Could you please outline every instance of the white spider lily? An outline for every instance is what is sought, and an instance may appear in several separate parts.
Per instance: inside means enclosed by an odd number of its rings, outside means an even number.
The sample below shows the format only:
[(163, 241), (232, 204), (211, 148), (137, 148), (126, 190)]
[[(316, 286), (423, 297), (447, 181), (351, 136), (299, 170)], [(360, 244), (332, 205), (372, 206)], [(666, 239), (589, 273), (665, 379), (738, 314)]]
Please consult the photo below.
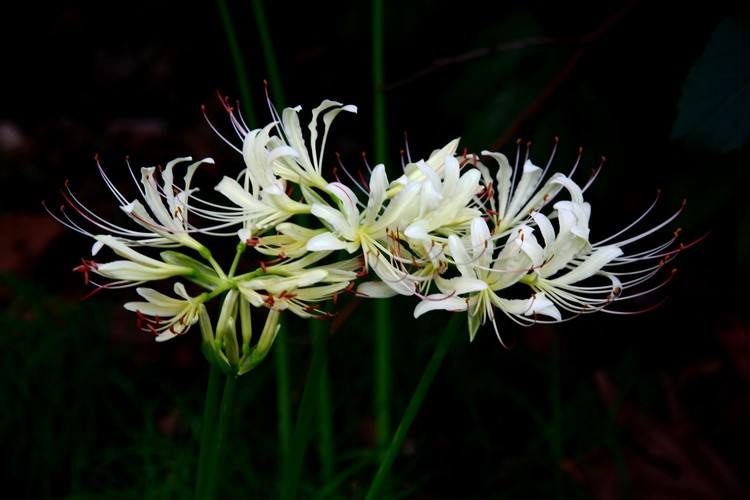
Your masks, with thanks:
[[(273, 172), (279, 177), (303, 186), (310, 186), (322, 189), (329, 183), (322, 175), (322, 166), (327, 138), (332, 122), (340, 112), (357, 113), (357, 107), (326, 99), (317, 107), (313, 109), (311, 119), (308, 125), (310, 145), (310, 150), (306, 145), (299, 119), (300, 106), (284, 109), (280, 117), (269, 100), (269, 108), (274, 120), (273, 124), (281, 137), (271, 138), (272, 145), (283, 147), (286, 153), (272, 160)], [(244, 142), (242, 150), (220, 134), (207, 118), (208, 123), (217, 134), (236, 151), (244, 155), (244, 143), (250, 131), (239, 113), (235, 113), (235, 109), (222, 100), (222, 103), (229, 114), (231, 124), (236, 134)], [(324, 126), (323, 137), (318, 141), (318, 121), (321, 114)], [(294, 154), (286, 154), (290, 149)]]
[[(186, 170), (183, 188), (178, 188), (174, 182), (174, 168), (181, 163), (193, 161), (191, 157), (176, 158), (168, 163), (161, 173), (162, 182), (160, 185), (155, 177), (155, 168), (142, 168), (140, 184), (136, 183), (144, 204), (137, 199), (130, 201), (117, 189), (97, 160), (97, 164), (100, 174), (120, 205), (121, 210), (140, 226), (140, 230), (129, 229), (110, 222), (95, 213), (83, 204), (74, 194), (67, 183), (63, 195), (68, 205), (73, 208), (77, 215), (102, 232), (115, 236), (126, 245), (135, 246), (168, 247), (185, 246), (201, 251), (204, 247), (192, 237), (193, 233), (206, 231), (194, 227), (188, 223), (189, 198), (197, 189), (191, 187), (192, 178), (198, 165), (215, 163), (211, 158), (206, 158), (190, 164)], [(89, 237), (94, 237), (94, 233), (86, 229), (69, 215), (63, 205), (60, 217), (48, 210), (53, 217), (66, 226)], [(98, 241), (94, 246), (93, 253), (97, 252), (101, 245)]]
[(306, 246), (308, 251), (326, 251), (344, 249), (351, 254), (361, 248), (363, 253), (365, 266), (374, 271), (382, 281), (396, 292), (403, 295), (412, 295), (416, 289), (406, 272), (396, 267), (392, 261), (396, 258), (388, 247), (389, 230), (396, 231), (412, 220), (418, 212), (418, 198), (419, 184), (410, 183), (394, 196), (381, 213), (387, 195), (386, 190), (388, 183), (384, 165), (378, 165), (373, 170), (370, 181), (370, 195), (366, 209), (362, 213), (357, 206), (358, 201), (351, 189), (341, 183), (332, 183), (326, 186), (326, 191), (338, 200), (339, 209), (323, 203), (314, 203), (310, 212), (326, 224), (329, 230), (309, 239)]
[[(322, 189), (329, 183), (322, 175), (322, 164), (324, 157), (326, 142), (331, 124), (339, 113), (344, 112), (357, 113), (357, 107), (326, 99), (317, 107), (312, 110), (312, 116), (308, 126), (310, 145), (310, 150), (308, 151), (299, 121), (298, 113), (303, 108), (299, 107), (285, 109), (280, 120), (282, 125), (281, 130), (287, 144), (296, 151), (298, 155), (293, 161), (288, 157), (280, 158), (274, 165), (275, 171), (282, 177), (302, 185), (310, 186)], [(320, 143), (320, 151), (318, 151), (318, 120), (321, 113), (324, 126), (324, 131)]]
[[(404, 174), (391, 183), (387, 193), (388, 197), (392, 197), (400, 191), (405, 186), (411, 182), (421, 182), (427, 180), (430, 173), (417, 163), (410, 163), (404, 166)], [(424, 163), (433, 172), (438, 175), (442, 174), (446, 159), (455, 155), (460, 139), (456, 138), (440, 149), (433, 152)]]
[[(608, 307), (615, 301), (620, 302), (642, 296), (662, 287), (671, 280), (673, 273), (669, 274), (666, 279), (648, 289), (627, 293), (629, 289), (638, 288), (659, 273), (666, 263), (685, 249), (701, 240), (669, 250), (679, 235), (678, 229), (671, 239), (648, 250), (626, 255), (623, 248), (649, 236), (673, 221), (682, 211), (685, 205), (665, 220), (643, 232), (617, 241), (618, 237), (632, 229), (652, 210), (659, 196), (643, 214), (621, 231), (592, 245), (588, 241), (588, 225), (589, 210), (587, 205), (583, 206), (568, 202), (559, 202), (555, 205), (558, 222), (557, 232), (548, 218), (538, 213), (531, 214), (546, 242), (543, 257), (544, 262), (523, 278), (523, 282), (535, 289), (543, 291), (561, 308), (573, 314), (580, 314), (601, 311), (617, 314), (628, 314)], [(596, 276), (604, 280), (602, 284), (591, 282)]]
[(125, 309), (134, 312), (138, 315), (138, 324), (142, 330), (152, 333), (158, 342), (169, 340), (184, 333), (194, 324), (198, 321), (203, 304), (203, 296), (191, 297), (181, 283), (175, 283), (174, 292), (179, 298), (171, 297), (149, 288), (137, 288), (136, 291), (146, 302), (129, 302), (124, 305)]
[(194, 210), (205, 218), (223, 223), (223, 226), (241, 225), (240, 238), (244, 241), (250, 238), (253, 233), (275, 226), (294, 215), (308, 213), (310, 209), (309, 205), (292, 200), (287, 193), (286, 181), (275, 174), (273, 164), (285, 158), (293, 159), (299, 156), (297, 152), (289, 146), (283, 145), (269, 135), (276, 123), (272, 123), (261, 129), (248, 131), (244, 137), (242, 151), (246, 167), (242, 172), (238, 180), (225, 176), (215, 188), (236, 206), (229, 207), (203, 202), (204, 206)]
[(474, 197), (479, 190), (480, 172), (476, 169), (469, 169), (461, 176), (458, 161), (452, 156), (446, 156), (441, 169), (434, 171), (426, 162), (421, 161), (416, 164), (419, 170), (425, 178), (420, 184), (419, 205), (419, 212), (415, 220), (404, 229), (404, 235), (410, 239), (426, 242), (432, 241), (431, 233), (439, 232), (443, 229), (448, 232), (456, 232), (480, 215), (479, 209), (471, 206)]
[(337, 281), (332, 283), (320, 285), (325, 282), (329, 272), (321, 268), (312, 270), (302, 271), (290, 276), (281, 276), (269, 274), (242, 281), (238, 285), (239, 291), (250, 304), (256, 307), (265, 306), (276, 311), (289, 310), (300, 317), (307, 318), (326, 314), (318, 308), (318, 303), (329, 299), (339, 292), (349, 287), (349, 281)]
[(97, 242), (110, 248), (118, 255), (126, 259), (104, 263), (99, 263), (84, 260), (81, 266), (77, 267), (73, 270), (84, 273), (86, 281), (90, 272), (116, 281), (103, 286), (109, 288), (115, 288), (127, 286), (133, 286), (144, 282), (164, 279), (177, 276), (188, 276), (194, 273), (193, 268), (177, 265), (169, 264), (142, 254), (136, 251), (121, 241), (109, 235), (96, 236)]
[(496, 257), (493, 238), (485, 221), (479, 218), (472, 220), (470, 239), (471, 256), (457, 235), (450, 235), (448, 239), (449, 251), (461, 276), (452, 279), (436, 278), (435, 283), (443, 293), (429, 295), (415, 308), (414, 316), (418, 317), (428, 311), (439, 309), (458, 311), (468, 310), (469, 337), (472, 341), (480, 325), (485, 323), (487, 319), (491, 320), (498, 338), (502, 343), (495, 319), (494, 308), (499, 309), (513, 320), (522, 323), (530, 322), (528, 317), (539, 314), (560, 320), (560, 313), (543, 293), (537, 293), (527, 299), (505, 299), (497, 293), (520, 281), (540, 255), (541, 249), (535, 240), (532, 229), (527, 226), (521, 226), (513, 230), (505, 244)]
[[(476, 166), (482, 171), (490, 205), (489, 215), (493, 218), (496, 234), (500, 235), (510, 230), (527, 219), (532, 212), (537, 212), (553, 200), (563, 188), (568, 190), (574, 203), (583, 204), (582, 189), (570, 179), (575, 170), (578, 162), (568, 176), (556, 172), (542, 185), (543, 180), (552, 159), (544, 169), (534, 165), (528, 157), (524, 162), (520, 179), (516, 184), (516, 176), (518, 168), (518, 158), (516, 158), (515, 168), (511, 168), (506, 156), (502, 154), (483, 150), (482, 155), (491, 157), (497, 162), (498, 166), (495, 183), (491, 180), (488, 169), (479, 161)], [(496, 198), (492, 195), (496, 191)]]

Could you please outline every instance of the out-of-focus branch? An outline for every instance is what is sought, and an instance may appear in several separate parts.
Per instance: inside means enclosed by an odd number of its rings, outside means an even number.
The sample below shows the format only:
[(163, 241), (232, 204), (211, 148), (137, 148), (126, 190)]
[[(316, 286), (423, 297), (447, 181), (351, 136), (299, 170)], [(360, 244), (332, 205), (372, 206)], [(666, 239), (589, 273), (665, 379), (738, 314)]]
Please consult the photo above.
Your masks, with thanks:
[(505, 52), (535, 47), (568, 45), (581, 47), (579, 51), (596, 40), (612, 28), (628, 10), (637, 4), (639, 0), (633, 0), (622, 7), (607, 18), (593, 30), (581, 36), (557, 37), (548, 37), (544, 36), (530, 37), (504, 42), (500, 42), (491, 46), (478, 48), (464, 53), (435, 60), (428, 66), (406, 77), (386, 85), (384, 89), (388, 91), (413, 83), (413, 82), (438, 71), (454, 65), (470, 62)]
[(537, 114), (565, 81), (584, 56), (586, 49), (618, 23), (627, 12), (638, 4), (640, 0), (632, 0), (610, 15), (594, 30), (580, 38), (580, 46), (568, 59), (562, 68), (553, 76), (542, 90), (516, 118), (503, 134), (492, 144), (492, 149), (499, 150), (510, 140), (515, 137), (522, 125), (529, 119)]

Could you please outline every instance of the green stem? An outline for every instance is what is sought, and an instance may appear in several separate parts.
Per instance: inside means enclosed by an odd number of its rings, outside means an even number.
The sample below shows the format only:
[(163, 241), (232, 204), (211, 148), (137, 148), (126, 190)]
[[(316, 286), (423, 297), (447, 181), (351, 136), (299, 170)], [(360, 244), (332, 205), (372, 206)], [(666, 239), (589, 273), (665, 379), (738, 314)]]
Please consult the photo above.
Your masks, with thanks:
[[(387, 444), (390, 433), (390, 302), (383, 300), (375, 301), (374, 310), (375, 315), (374, 382), (374, 405), (376, 424), (376, 437), (378, 446), (382, 448)], [(386, 107), (384, 90), (384, 4), (384, 0), (373, 0), (372, 7), (372, 59), (374, 152), (375, 156), (375, 163), (385, 162), (387, 146), (386, 133)]]
[(285, 108), (285, 102), (281, 78), (275, 54), (274, 47), (267, 21), (263, 4), (263, 0), (253, 0), (252, 4), (256, 22), (256, 28), (260, 41), (266, 67), (269, 77), (272, 96), (280, 108)]
[(201, 425), (201, 437), (199, 455), (195, 496), (196, 500), (200, 500), (206, 497), (206, 482), (209, 464), (211, 443), (213, 442), (218, 401), (219, 383), (221, 370), (211, 362), (207, 389), (204, 404), (204, 410)]
[(245, 243), (241, 241), (237, 246), (235, 256), (232, 263), (228, 274), (228, 278), (232, 278), (235, 274), (241, 257), (244, 253), (247, 247)]
[(292, 433), (291, 416), (290, 384), (289, 379), (289, 358), (286, 328), (283, 324), (275, 341), (275, 361), (277, 385), (277, 405), (279, 441), (279, 450), (280, 460), (282, 471), (286, 466), (289, 453)]
[(328, 323), (313, 320), (309, 325), (314, 343), (314, 348), (321, 353), (323, 360), (319, 384), (318, 409), (317, 419), (318, 427), (319, 451), (322, 468), (322, 474), (324, 482), (328, 482), (333, 475), (334, 469), (333, 422), (331, 403), (330, 384), (328, 372)]
[(312, 359), (300, 404), (296, 423), (292, 439), (292, 444), (288, 461), (282, 479), (280, 499), (289, 500), (295, 498), (301, 474), (305, 451), (312, 433), (314, 410), (319, 393), (319, 383), (321, 379), (321, 373), (325, 365), (324, 351), (314, 348)]
[(230, 422), (233, 409), (237, 378), (234, 374), (228, 374), (226, 377), (215, 436), (213, 446), (208, 478), (207, 479), (207, 494), (205, 498), (210, 499), (216, 498), (217, 489), (219, 481), (220, 472), (223, 461), (223, 455), (227, 434), (228, 427)]
[(387, 445), (390, 435), (390, 386), (390, 303), (386, 300), (376, 300), (374, 307), (375, 316), (374, 327), (375, 332), (374, 373), (375, 378), (374, 401), (376, 428), (376, 436), (378, 447), (382, 449)]
[(560, 464), (563, 458), (562, 425), (561, 381), (560, 372), (560, 353), (559, 340), (553, 332), (551, 339), (550, 346), (551, 361), (550, 368), (550, 384), (549, 399), (551, 410), (550, 443), (554, 464), (554, 476), (555, 498), (560, 499), (564, 498), (564, 487), (562, 471)]
[(390, 444), (383, 458), (366, 496), (366, 500), (380, 498), (379, 492), (388, 476), (391, 467), (402, 447), (404, 441), (439, 367), (447, 352), (459, 323), (463, 318), (463, 314), (454, 314), (442, 334), (415, 390)]
[(253, 104), (251, 96), (247, 69), (240, 48), (228, 6), (226, 0), (217, 0), (219, 11), (234, 67), (237, 74), (238, 84), (241, 100), (242, 110), (250, 129), (256, 128), (256, 123)]

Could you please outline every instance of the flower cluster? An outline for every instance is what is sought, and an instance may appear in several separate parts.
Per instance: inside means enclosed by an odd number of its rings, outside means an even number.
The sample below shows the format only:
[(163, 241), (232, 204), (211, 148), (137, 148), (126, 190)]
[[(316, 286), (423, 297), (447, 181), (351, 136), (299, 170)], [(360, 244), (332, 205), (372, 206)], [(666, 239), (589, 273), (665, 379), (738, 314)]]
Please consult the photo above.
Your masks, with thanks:
[[(668, 282), (670, 273), (654, 286), (647, 284), (685, 245), (675, 245), (678, 233), (649, 249), (629, 253), (630, 246), (669, 225), (683, 208), (663, 221), (640, 232), (634, 230), (655, 205), (621, 231), (599, 241), (590, 241), (591, 207), (584, 196), (599, 169), (582, 185), (573, 180), (578, 160), (570, 172), (548, 174), (557, 144), (544, 168), (535, 165), (519, 143), (513, 164), (501, 153), (485, 151), (478, 155), (458, 151), (458, 138), (419, 161), (403, 159), (400, 174), (391, 180), (383, 163), (353, 174), (339, 160), (331, 175), (324, 171), (324, 153), (331, 124), (340, 113), (356, 113), (356, 107), (326, 100), (313, 109), (306, 134), (300, 124), (300, 108), (287, 108), (279, 115), (271, 105), (272, 121), (262, 129), (250, 130), (238, 110), (223, 102), (237, 140), (219, 136), (242, 156), (245, 166), (220, 180), (213, 195), (200, 193), (192, 180), (201, 165), (214, 163), (212, 159), (176, 158), (161, 168), (140, 168), (140, 178), (130, 168), (139, 196), (130, 200), (113, 183), (97, 160), (101, 177), (132, 224), (128, 228), (109, 222), (84, 205), (67, 185), (63, 193), (68, 208), (53, 216), (65, 225), (93, 239), (93, 256), (105, 247), (120, 258), (104, 263), (85, 258), (76, 269), (97, 289), (136, 286), (142, 301), (125, 303), (125, 308), (136, 313), (139, 326), (160, 341), (180, 336), (199, 322), (207, 358), (232, 373), (243, 374), (258, 364), (268, 352), (278, 331), (280, 313), (285, 310), (304, 318), (324, 318), (330, 314), (322, 303), (345, 291), (378, 299), (403, 294), (416, 297), (415, 317), (437, 309), (466, 312), (470, 340), (488, 320), (502, 343), (497, 317), (499, 313), (524, 326), (537, 322), (561, 322), (592, 311), (624, 312), (610, 306), (646, 294)], [(228, 270), (218, 264), (205, 242), (216, 237), (230, 237), (236, 244), (236, 255)], [(252, 313), (263, 308), (268, 311), (260, 336), (253, 342)], [(172, 296), (141, 285), (166, 279), (174, 280)], [(205, 305), (213, 299), (221, 300), (217, 323), (211, 322)], [(158, 256), (145, 254), (149, 248), (164, 248)], [(250, 262), (259, 263), (249, 270), (238, 272)], [(337, 173), (347, 174), (348, 186)]]

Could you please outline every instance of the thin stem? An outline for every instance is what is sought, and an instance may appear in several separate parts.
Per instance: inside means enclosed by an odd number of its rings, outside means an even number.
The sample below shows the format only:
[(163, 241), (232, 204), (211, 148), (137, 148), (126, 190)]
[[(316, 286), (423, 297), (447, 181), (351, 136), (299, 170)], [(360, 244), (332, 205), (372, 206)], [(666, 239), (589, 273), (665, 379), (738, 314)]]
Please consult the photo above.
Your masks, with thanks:
[(241, 257), (244, 253), (247, 247), (247, 246), (244, 242), (240, 242), (237, 246), (235, 256), (232, 263), (228, 274), (228, 278), (234, 277), (237, 268)]
[(322, 475), (324, 482), (328, 482), (333, 475), (334, 467), (333, 424), (331, 403), (330, 384), (328, 373), (328, 324), (321, 321), (310, 321), (310, 327), (315, 349), (320, 352), (323, 359), (319, 384), (317, 423), (318, 427), (319, 451), (322, 468)]
[(288, 463), (283, 475), (280, 498), (284, 500), (290, 500), (295, 498), (301, 474), (305, 451), (312, 433), (314, 410), (319, 392), (319, 383), (321, 379), (321, 372), (325, 365), (324, 352), (318, 349), (314, 349), (311, 363), (300, 404), (296, 423), (292, 439), (292, 443)]
[(211, 443), (213, 442), (218, 401), (219, 385), (221, 370), (212, 363), (210, 366), (208, 382), (204, 404), (203, 416), (201, 422), (201, 435), (199, 455), (195, 496), (196, 500), (202, 499), (206, 497), (206, 481), (209, 463)]
[(228, 6), (226, 0), (217, 0), (217, 3), (228, 45), (237, 76), (242, 108), (244, 114), (251, 129), (256, 128), (256, 123), (253, 104), (251, 96), (247, 69), (240, 48)]
[(282, 472), (286, 466), (288, 459), (292, 434), (291, 413), (290, 387), (289, 376), (289, 359), (286, 327), (282, 325), (275, 341), (275, 362), (277, 385), (277, 413), (278, 417), (279, 449), (280, 461)]
[(551, 450), (554, 462), (554, 476), (555, 498), (560, 499), (564, 497), (562, 469), (560, 467), (560, 463), (563, 458), (562, 425), (561, 381), (560, 372), (560, 351), (559, 340), (555, 334), (552, 334), (550, 345), (551, 362), (550, 365), (550, 380), (549, 399), (551, 411), (550, 440)]
[(454, 314), (438, 340), (435, 350), (432, 355), (413, 394), (390, 444), (382, 460), (379, 468), (366, 496), (366, 500), (380, 498), (379, 492), (388, 476), (391, 467), (402, 447), (403, 443), (433, 380), (446, 354), (460, 322), (465, 317), (461, 314)]
[(237, 378), (234, 374), (228, 374), (226, 377), (215, 436), (214, 440), (208, 479), (207, 480), (208, 484), (207, 499), (214, 499), (216, 496), (221, 467), (223, 463), (223, 455), (227, 434), (228, 427), (230, 422), (233, 409)]
[[(390, 303), (384, 300), (377, 300), (374, 306), (375, 319), (374, 324), (375, 335), (374, 378), (374, 408), (376, 423), (376, 438), (379, 446), (384, 447), (389, 439), (390, 431)], [(372, 7), (372, 57), (374, 150), (376, 163), (385, 162), (387, 145), (386, 140), (386, 107), (384, 89), (385, 72), (384, 67), (384, 0), (373, 0)]]
[(273, 99), (280, 108), (285, 108), (285, 103), (282, 82), (273, 43), (267, 21), (263, 4), (263, 0), (253, 0), (252, 4), (256, 22), (256, 28), (260, 41), (265, 63), (269, 78), (269, 83), (271, 90)]

